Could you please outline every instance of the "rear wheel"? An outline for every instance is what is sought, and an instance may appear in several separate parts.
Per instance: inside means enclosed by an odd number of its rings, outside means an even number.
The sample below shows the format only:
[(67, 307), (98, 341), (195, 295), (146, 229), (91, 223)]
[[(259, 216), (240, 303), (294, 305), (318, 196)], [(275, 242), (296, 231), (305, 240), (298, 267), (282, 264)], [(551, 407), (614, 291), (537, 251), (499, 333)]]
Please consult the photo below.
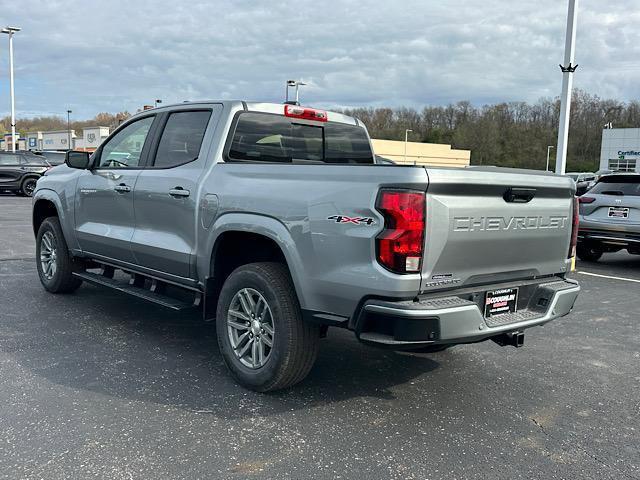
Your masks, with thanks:
[(23, 195), (30, 197), (32, 196), (35, 190), (37, 182), (36, 178), (31, 177), (26, 179), (22, 182), (22, 183), (20, 191)]
[(40, 280), (45, 289), (52, 293), (69, 293), (74, 291), (81, 285), (82, 281), (78, 278), (73, 276), (73, 259), (69, 252), (59, 221), (58, 217), (48, 217), (42, 223), (39, 229), (36, 241), (36, 257), (37, 269)]
[(219, 298), (216, 317), (217, 337), (221, 353), (226, 365), (239, 383), (252, 390), (264, 392), (287, 388), (302, 380), (309, 372), (315, 360), (319, 342), (319, 327), (302, 321), (302, 315), (295, 290), (286, 267), (278, 263), (265, 262), (244, 265), (232, 272), (223, 285)]
[(580, 260), (591, 262), (595, 262), (599, 260), (603, 253), (602, 249), (598, 246), (594, 244), (578, 244), (576, 253)]

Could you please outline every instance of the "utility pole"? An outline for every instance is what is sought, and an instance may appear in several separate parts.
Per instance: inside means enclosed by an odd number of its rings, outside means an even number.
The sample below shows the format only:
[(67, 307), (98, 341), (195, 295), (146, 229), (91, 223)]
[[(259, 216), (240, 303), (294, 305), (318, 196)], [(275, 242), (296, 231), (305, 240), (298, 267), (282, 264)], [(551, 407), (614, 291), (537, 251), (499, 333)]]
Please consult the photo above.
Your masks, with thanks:
[(575, 50), (575, 44), (578, 0), (569, 0), (565, 48), (564, 64), (559, 66), (563, 74), (560, 116), (556, 158), (556, 174), (564, 175), (566, 170), (568, 132), (570, 115), (573, 74), (579, 65), (573, 65)]
[(14, 153), (16, 149), (16, 133), (15, 110), (14, 76), (13, 57), (13, 34), (21, 30), (20, 28), (7, 26), (1, 30), (1, 32), (9, 35), (9, 41), (10, 85), (11, 109), (11, 128), (12, 150)]
[[(410, 129), (406, 129), (405, 132), (404, 152), (404, 162), (406, 165), (407, 161), (407, 149), (408, 137), (408, 133), (413, 131)], [(416, 164), (416, 160), (414, 157), (414, 167)]]
[(546, 167), (545, 171), (549, 171), (550, 152), (551, 149), (555, 147), (553, 145), (549, 145), (548, 147), (547, 145), (547, 152), (546, 163)]
[(67, 112), (68, 139), (68, 150), (73, 150), (71, 146), (71, 138), (70, 119), (70, 115), (72, 112), (73, 111), (68, 109)]

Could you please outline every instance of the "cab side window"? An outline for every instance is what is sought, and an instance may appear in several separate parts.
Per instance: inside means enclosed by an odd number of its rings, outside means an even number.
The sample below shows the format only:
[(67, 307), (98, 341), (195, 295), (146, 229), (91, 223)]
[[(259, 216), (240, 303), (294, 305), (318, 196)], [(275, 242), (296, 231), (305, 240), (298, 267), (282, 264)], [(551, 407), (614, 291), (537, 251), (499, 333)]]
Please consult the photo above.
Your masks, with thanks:
[(170, 114), (160, 140), (153, 166), (159, 168), (169, 168), (185, 164), (197, 159), (199, 154), (204, 135), (211, 115), (211, 111), (208, 110), (204, 111), (191, 111), (175, 112)]
[(138, 168), (143, 148), (150, 129), (155, 117), (150, 116), (131, 123), (120, 131), (103, 146), (100, 156), (98, 168)]

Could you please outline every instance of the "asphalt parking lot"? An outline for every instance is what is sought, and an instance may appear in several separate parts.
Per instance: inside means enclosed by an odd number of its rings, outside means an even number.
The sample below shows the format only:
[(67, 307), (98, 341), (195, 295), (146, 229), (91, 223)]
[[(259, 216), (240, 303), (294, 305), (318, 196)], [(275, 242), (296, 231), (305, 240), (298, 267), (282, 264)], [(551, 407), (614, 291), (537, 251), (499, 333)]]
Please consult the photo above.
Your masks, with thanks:
[(571, 316), (527, 332), (524, 349), (502, 348), (491, 342), (461, 346), (436, 354), (401, 354), (362, 346), (347, 332), (331, 329), (312, 372), (304, 382), (288, 391), (264, 396), (239, 388), (226, 373), (215, 340), (213, 326), (200, 323), (197, 315), (183, 316), (98, 287), (84, 285), (74, 295), (49, 295), (39, 285), (34, 262), (34, 243), (30, 223), (30, 199), (0, 195), (0, 478), (190, 478), (397, 478), (401, 479), (450, 478), (586, 478), (609, 479), (640, 478), (640, 258), (622, 254), (605, 255), (599, 264), (579, 264), (576, 275), (584, 289)]

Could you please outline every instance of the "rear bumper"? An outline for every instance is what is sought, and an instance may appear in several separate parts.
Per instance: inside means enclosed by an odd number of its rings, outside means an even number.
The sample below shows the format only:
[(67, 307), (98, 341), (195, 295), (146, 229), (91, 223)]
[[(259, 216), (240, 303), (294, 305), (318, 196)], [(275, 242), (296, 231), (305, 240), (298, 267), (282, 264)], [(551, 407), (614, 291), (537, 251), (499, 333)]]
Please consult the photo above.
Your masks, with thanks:
[(598, 242), (611, 245), (622, 246), (640, 247), (640, 231), (634, 232), (627, 229), (622, 230), (618, 229), (588, 228), (580, 228), (578, 235), (578, 242)]
[(541, 325), (570, 313), (580, 290), (578, 283), (572, 280), (554, 279), (555, 280), (528, 286), (532, 289), (526, 307), (514, 313), (485, 318), (476, 297), (482, 293), (464, 296), (453, 296), (427, 299), (416, 302), (412, 301), (393, 302), (378, 300), (368, 300), (363, 306), (357, 322), (356, 334), (361, 342), (396, 348), (409, 348), (437, 344), (471, 343), (484, 340), (504, 333), (518, 331)]

